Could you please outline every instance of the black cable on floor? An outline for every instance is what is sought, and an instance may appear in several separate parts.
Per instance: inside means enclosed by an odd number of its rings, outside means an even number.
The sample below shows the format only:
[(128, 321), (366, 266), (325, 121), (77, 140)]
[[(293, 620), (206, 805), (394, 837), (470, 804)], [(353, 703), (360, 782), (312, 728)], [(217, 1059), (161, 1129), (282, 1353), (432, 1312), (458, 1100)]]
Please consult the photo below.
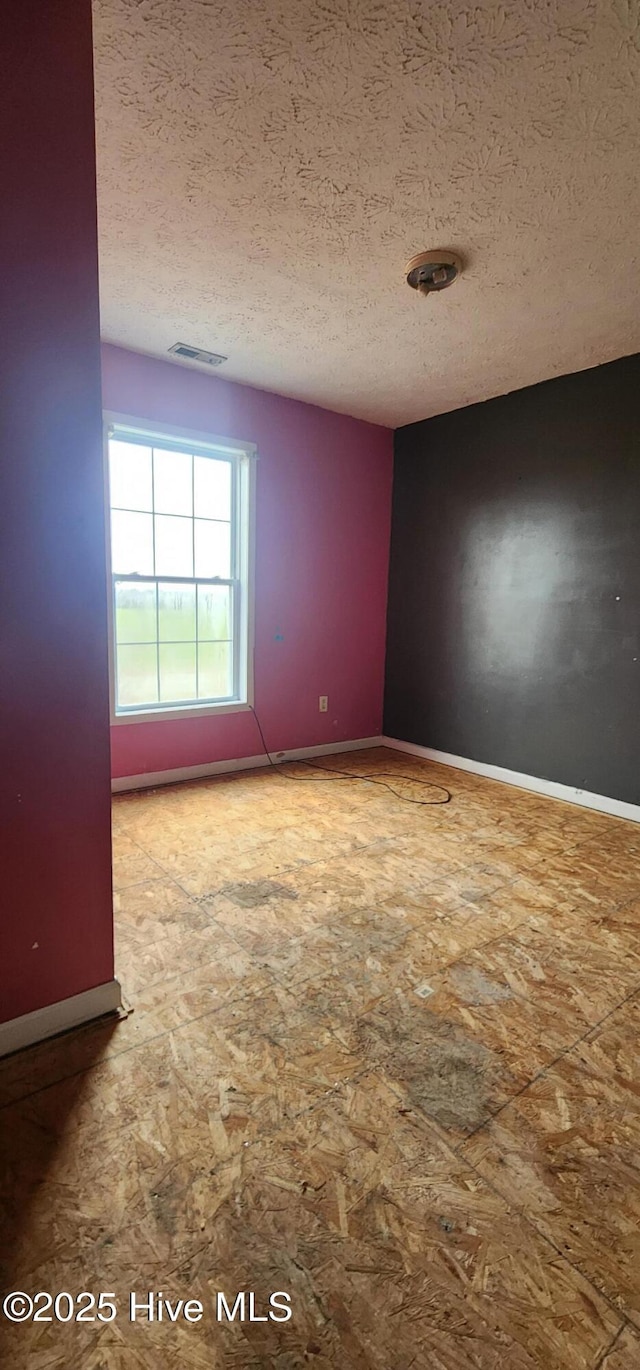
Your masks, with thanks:
[[(419, 779), (414, 776), (399, 775), (395, 772), (379, 772), (374, 775), (367, 775), (346, 772), (330, 767), (318, 766), (316, 762), (307, 760), (298, 760), (290, 764), (307, 766), (312, 769), (318, 769), (324, 772), (328, 780), (360, 781), (381, 786), (390, 792), (402, 802), (427, 807), (444, 805), (451, 801), (452, 796), (449, 790), (444, 787), (428, 781)], [(435, 790), (440, 790), (446, 797), (442, 799), (411, 799), (401, 793), (380, 776), (385, 776)], [(256, 722), (265, 755), (271, 767), (283, 778), (293, 781), (326, 783), (324, 777), (291, 775), (282, 769), (283, 763), (274, 761), (267, 746), (259, 718), (253, 706), (249, 706)]]

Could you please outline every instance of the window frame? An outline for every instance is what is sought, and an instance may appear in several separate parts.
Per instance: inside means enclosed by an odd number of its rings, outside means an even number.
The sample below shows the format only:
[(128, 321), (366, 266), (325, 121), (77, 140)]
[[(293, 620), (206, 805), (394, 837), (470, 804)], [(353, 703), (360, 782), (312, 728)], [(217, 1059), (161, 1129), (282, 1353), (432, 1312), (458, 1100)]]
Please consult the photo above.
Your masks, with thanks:
[[(105, 492), (105, 547), (106, 551), (110, 720), (113, 726), (252, 711), (254, 698), (254, 615), (255, 485), (257, 448), (254, 443), (236, 440), (112, 411), (103, 411), (104, 488)], [(121, 431), (125, 439), (127, 432), (152, 446), (155, 438), (159, 445), (172, 446), (172, 450), (202, 449), (233, 459), (237, 473), (231, 487), (236, 491), (238, 507), (231, 512), (236, 528), (237, 576), (238, 592), (234, 594), (234, 636), (237, 635), (238, 667), (237, 697), (220, 701), (148, 705), (117, 711), (114, 594), (115, 574), (112, 570), (111, 541), (111, 506), (109, 472), (109, 440), (113, 429)]]

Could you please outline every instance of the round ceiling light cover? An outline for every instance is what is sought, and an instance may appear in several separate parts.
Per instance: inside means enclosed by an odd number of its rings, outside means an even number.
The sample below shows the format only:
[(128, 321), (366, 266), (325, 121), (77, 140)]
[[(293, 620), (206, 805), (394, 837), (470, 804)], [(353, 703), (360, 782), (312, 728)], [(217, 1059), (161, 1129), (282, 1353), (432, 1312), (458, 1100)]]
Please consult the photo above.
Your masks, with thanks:
[(422, 294), (428, 294), (445, 289), (454, 282), (462, 271), (462, 260), (458, 255), (445, 249), (420, 252), (414, 256), (405, 266), (405, 274), (408, 285)]

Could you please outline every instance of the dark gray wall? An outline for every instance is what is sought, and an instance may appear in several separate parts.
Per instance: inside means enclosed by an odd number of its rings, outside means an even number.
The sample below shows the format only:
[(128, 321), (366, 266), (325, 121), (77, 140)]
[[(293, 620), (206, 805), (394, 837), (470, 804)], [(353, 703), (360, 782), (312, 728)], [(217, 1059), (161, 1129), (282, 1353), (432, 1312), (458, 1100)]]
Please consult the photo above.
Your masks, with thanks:
[(396, 434), (384, 729), (387, 735), (635, 803), (640, 803), (640, 356), (634, 356), (402, 428)]

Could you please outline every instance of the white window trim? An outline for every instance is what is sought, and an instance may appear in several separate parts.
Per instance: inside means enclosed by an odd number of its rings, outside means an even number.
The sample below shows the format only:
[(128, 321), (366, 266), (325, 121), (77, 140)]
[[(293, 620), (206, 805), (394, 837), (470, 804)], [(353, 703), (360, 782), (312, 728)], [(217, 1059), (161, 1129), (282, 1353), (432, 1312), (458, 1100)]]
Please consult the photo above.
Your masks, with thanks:
[[(252, 711), (254, 703), (255, 545), (255, 497), (257, 448), (254, 443), (231, 439), (112, 411), (103, 411), (104, 488), (105, 492), (105, 538), (108, 596), (108, 640), (110, 715), (111, 726), (127, 725), (246, 712)], [(174, 439), (246, 458), (240, 465), (240, 477), (243, 487), (242, 497), (248, 512), (246, 535), (242, 548), (243, 563), (241, 579), (246, 589), (242, 599), (242, 620), (240, 630), (240, 648), (243, 654), (240, 665), (240, 677), (246, 681), (246, 698), (222, 702), (147, 708), (120, 713), (116, 712), (115, 649), (115, 627), (113, 619), (113, 606), (111, 556), (111, 535), (108, 443), (111, 426), (120, 427), (150, 438)]]

